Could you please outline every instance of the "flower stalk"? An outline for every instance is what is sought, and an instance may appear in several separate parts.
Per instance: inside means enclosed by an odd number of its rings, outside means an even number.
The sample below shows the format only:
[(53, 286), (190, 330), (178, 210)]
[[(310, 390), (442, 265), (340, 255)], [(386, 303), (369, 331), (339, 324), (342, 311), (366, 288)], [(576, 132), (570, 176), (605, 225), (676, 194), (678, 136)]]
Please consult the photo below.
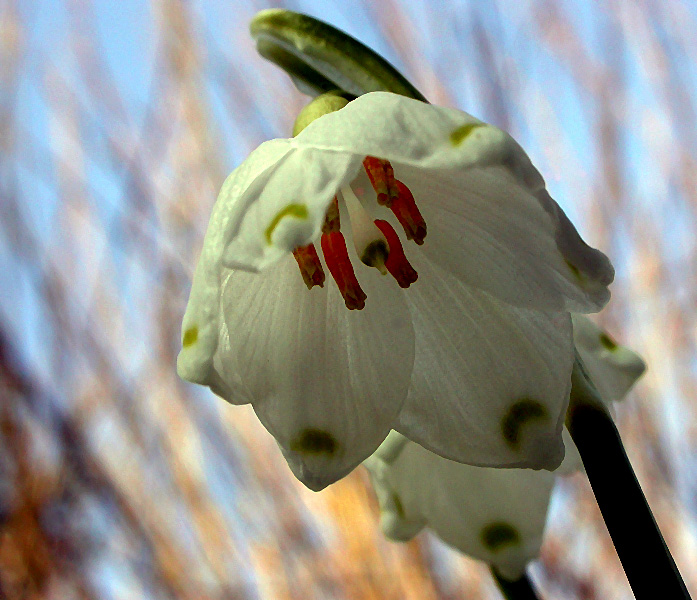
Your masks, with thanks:
[(323, 22), (309, 16), (282, 9), (268, 9), (257, 13), (250, 25), (250, 31), (257, 44), (257, 50), (265, 58), (275, 63), (289, 74), (300, 91), (313, 96), (338, 88), (355, 96), (374, 91), (387, 91), (426, 102), (425, 98), (397, 69), (375, 52), (345, 33)]
[(658, 527), (624, 449), (618, 430), (599, 397), (598, 393), (577, 357), (572, 374), (572, 389), (569, 409), (567, 415), (567, 426), (580, 454), (597, 502), (631, 587), (637, 600), (650, 600), (658, 597), (676, 599), (690, 597), (679, 571)]

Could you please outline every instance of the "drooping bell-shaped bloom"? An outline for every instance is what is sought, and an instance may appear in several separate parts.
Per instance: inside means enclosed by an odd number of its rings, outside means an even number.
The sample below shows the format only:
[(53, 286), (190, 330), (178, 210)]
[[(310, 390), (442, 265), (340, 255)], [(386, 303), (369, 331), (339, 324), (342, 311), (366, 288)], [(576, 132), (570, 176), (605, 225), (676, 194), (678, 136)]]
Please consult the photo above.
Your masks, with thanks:
[[(393, 431), (372, 457), (365, 461), (379, 501), (381, 528), (388, 538), (406, 542), (426, 526), (448, 544), (466, 554), (489, 563), (505, 578), (515, 580), (521, 576), (526, 564), (538, 556), (542, 541), (547, 512), (556, 474), (545, 470), (484, 468), (465, 465), (441, 458)], [(607, 403), (621, 399), (644, 371), (645, 365), (636, 353), (611, 341), (608, 335), (585, 317), (574, 314), (574, 336), (579, 353), (591, 378)], [(564, 474), (582, 467), (578, 451), (565, 428), (562, 437), (568, 452), (558, 472)]]
[(586, 245), (546, 190), (543, 179), (511, 136), (458, 110), (433, 106), (389, 93), (375, 92), (359, 97), (340, 110), (318, 118), (295, 137), (262, 143), (225, 181), (212, 214), (184, 318), (178, 372), (184, 379), (206, 385), (232, 404), (251, 403), (264, 426), (274, 435), (297, 478), (317, 490), (347, 474), (376, 450), (392, 428), (448, 459), (480, 465), (556, 468), (563, 458), (562, 423), (568, 400), (573, 346), (569, 312), (597, 312), (607, 301), (614, 272), (606, 256)]

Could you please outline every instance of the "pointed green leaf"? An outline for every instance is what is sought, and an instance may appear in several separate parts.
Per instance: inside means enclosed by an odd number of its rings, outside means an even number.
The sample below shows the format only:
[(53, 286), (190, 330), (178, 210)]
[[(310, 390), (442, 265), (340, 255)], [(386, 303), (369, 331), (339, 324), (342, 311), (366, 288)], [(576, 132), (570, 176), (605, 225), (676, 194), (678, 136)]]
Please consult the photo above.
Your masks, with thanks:
[(257, 14), (250, 24), (251, 34), (256, 41), (260, 54), (287, 71), (301, 91), (313, 95), (337, 88), (356, 96), (373, 91), (388, 91), (426, 102), (424, 96), (386, 60), (347, 34), (321, 21), (305, 15), (282, 9), (268, 9)]

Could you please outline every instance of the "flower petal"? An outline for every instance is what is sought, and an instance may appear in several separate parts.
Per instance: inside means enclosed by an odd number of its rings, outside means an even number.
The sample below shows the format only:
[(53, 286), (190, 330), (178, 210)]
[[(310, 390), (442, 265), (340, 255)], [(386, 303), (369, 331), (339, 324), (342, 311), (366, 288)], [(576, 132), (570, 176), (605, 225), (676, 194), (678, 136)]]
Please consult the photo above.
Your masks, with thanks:
[(236, 358), (242, 382), (250, 391), (254, 408), (261, 421), (277, 440), (296, 476), (310, 488), (318, 490), (344, 476), (373, 452), (384, 439), (406, 396), (414, 357), (414, 336), (409, 314), (399, 289), (373, 269), (360, 265), (357, 274), (368, 297), (365, 308), (359, 311), (348, 311), (336, 287), (328, 281), (324, 287), (307, 290), (292, 257), (287, 257), (260, 273), (234, 272), (227, 281), (223, 293), (224, 315), (230, 333), (230, 352)]
[(570, 377), (574, 356), (570, 318), (568, 314), (534, 311), (510, 306), (482, 292), (462, 284), (452, 276), (415, 253), (412, 262), (420, 277), (406, 295), (412, 316), (417, 346), (409, 396), (394, 428), (421, 445), (442, 456), (464, 463), (488, 466), (512, 466), (552, 469), (558, 467), (564, 455), (561, 432), (570, 391)]
[(617, 401), (623, 398), (646, 369), (646, 365), (639, 355), (627, 347), (616, 344), (609, 335), (584, 315), (572, 315), (574, 336), (575, 343), (582, 360), (602, 398), (608, 404), (612, 401)]
[[(223, 263), (227, 268), (257, 271), (267, 267), (295, 249), (313, 242), (320, 234), (328, 207), (340, 187), (351, 182), (360, 167), (363, 158), (353, 153), (330, 152), (299, 146), (293, 140), (275, 140), (288, 144), (287, 152), (271, 167), (262, 172), (252, 181), (246, 181), (244, 186), (229, 186), (221, 191), (218, 202), (231, 206), (231, 213), (224, 239)], [(246, 163), (258, 161), (254, 151), (240, 168), (244, 168)]]
[(596, 312), (610, 299), (607, 287), (614, 277), (614, 270), (604, 254), (586, 245), (561, 209), (545, 190), (543, 179), (521, 147), (508, 134), (461, 111), (429, 105), (391, 94), (376, 92), (358, 98), (341, 110), (318, 119), (303, 131), (293, 142), (304, 147), (375, 156), (392, 161), (396, 177), (408, 185), (425, 217), (429, 232), (424, 249), (435, 260), (469, 283), (515, 305), (555, 310)]
[[(364, 461), (363, 465), (367, 468), (377, 497), (380, 511), (380, 527), (386, 537), (396, 541), (407, 542), (420, 532), (426, 524), (425, 520), (413, 506), (409, 506), (410, 514), (405, 513), (405, 508), (401, 501), (400, 494), (396, 492), (389, 473), (391, 468), (386, 462), (374, 455)], [(426, 482), (415, 480), (412, 485), (420, 485)], [(412, 444), (405, 437), (404, 439), (407, 443)]]
[(381, 511), (381, 525), (385, 534), (393, 539), (403, 540), (419, 526), (425, 525), (436, 533), (444, 542), (465, 553), (492, 564), (505, 578), (516, 579), (522, 574), (527, 563), (538, 556), (542, 540), (547, 511), (555, 477), (553, 473), (526, 469), (495, 469), (469, 466), (444, 459), (413, 443), (408, 443), (396, 459), (389, 465), (376, 458), (366, 462), (379, 499)]
[[(510, 137), (501, 130), (487, 125), (467, 113), (451, 108), (439, 107), (386, 92), (372, 92), (359, 97), (340, 110), (326, 115), (310, 124), (292, 141), (299, 146), (384, 158), (403, 164), (408, 164), (427, 171), (453, 168), (456, 164), (461, 168), (485, 164), (498, 164), (504, 157), (501, 151), (507, 151), (506, 140)], [(467, 134), (456, 138), (458, 131)], [(477, 143), (462, 143), (473, 140)]]
[[(222, 282), (228, 271), (222, 268), (221, 262), (226, 240), (234, 229), (231, 225), (232, 216), (245, 207), (237, 205), (243, 192), (258, 180), (263, 180), (290, 151), (288, 140), (274, 140), (260, 145), (249, 158), (229, 175), (223, 185), (213, 209), (204, 240), (202, 250), (194, 273), (190, 295), (182, 325), (182, 348), (177, 360), (177, 370), (180, 377), (191, 382), (214, 386), (220, 388), (213, 366), (214, 358), (221, 335), (220, 291)], [(226, 396), (228, 391), (221, 388), (217, 390)]]
[[(563, 222), (571, 228), (564, 236), (534, 195), (517, 181), (508, 168), (501, 166), (442, 171), (425, 178), (419, 169), (395, 166), (395, 173), (411, 190), (427, 223), (429, 232), (422, 250), (428, 257), (466, 283), (514, 305), (549, 310), (587, 312), (599, 310), (609, 299), (607, 285), (612, 279), (612, 268), (604, 255), (586, 246), (566, 218)], [(569, 240), (572, 232), (587, 249), (585, 253), (573, 245), (574, 254), (566, 253), (559, 242)], [(592, 265), (599, 254), (606, 267), (590, 276), (583, 260)], [(561, 209), (554, 205), (562, 216)]]

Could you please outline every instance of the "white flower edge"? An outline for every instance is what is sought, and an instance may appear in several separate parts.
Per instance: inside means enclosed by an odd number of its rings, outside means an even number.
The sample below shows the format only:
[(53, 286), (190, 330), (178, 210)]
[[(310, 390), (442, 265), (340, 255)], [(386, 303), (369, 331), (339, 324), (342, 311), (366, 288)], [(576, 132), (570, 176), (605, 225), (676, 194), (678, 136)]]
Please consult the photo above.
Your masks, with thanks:
[(622, 400), (646, 370), (646, 365), (642, 358), (634, 351), (627, 347), (616, 343), (609, 334), (587, 317), (577, 314), (572, 314), (575, 345), (586, 368), (603, 401), (610, 407), (612, 402)]

